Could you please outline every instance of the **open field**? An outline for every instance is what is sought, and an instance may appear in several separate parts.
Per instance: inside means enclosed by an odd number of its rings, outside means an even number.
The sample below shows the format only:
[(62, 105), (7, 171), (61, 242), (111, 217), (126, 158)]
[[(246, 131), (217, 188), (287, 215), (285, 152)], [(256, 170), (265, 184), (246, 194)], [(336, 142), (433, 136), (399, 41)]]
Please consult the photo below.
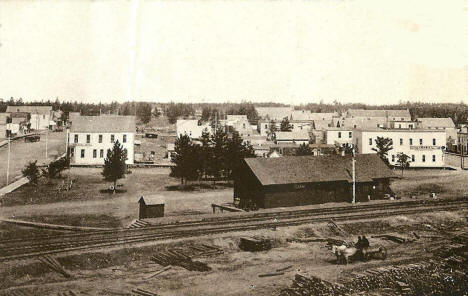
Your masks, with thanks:
[[(219, 235), (211, 235), (195, 239), (175, 241), (118, 250), (105, 250), (86, 254), (64, 255), (57, 257), (58, 262), (73, 276), (68, 279), (49, 269), (36, 259), (6, 262), (0, 266), (0, 275), (3, 279), (0, 289), (12, 289), (23, 292), (27, 295), (54, 295), (58, 292), (72, 290), (78, 295), (132, 295), (130, 290), (138, 288), (148, 290), (162, 296), (177, 295), (243, 295), (262, 296), (279, 295), (282, 290), (290, 286), (296, 273), (315, 276), (333, 283), (341, 283), (354, 277), (354, 273), (365, 273), (369, 269), (391, 266), (396, 269), (401, 265), (424, 262), (430, 258), (434, 260), (443, 260), (435, 256), (439, 247), (445, 246), (452, 236), (451, 232), (465, 230), (465, 218), (461, 213), (438, 212), (433, 213), (364, 221), (343, 223), (338, 224), (345, 233), (338, 235), (325, 223), (279, 228), (275, 231), (271, 230), (248, 231)], [(336, 265), (336, 258), (325, 246), (326, 242), (291, 242), (291, 240), (309, 238), (332, 237), (349, 241), (356, 241), (356, 235), (366, 235), (370, 240), (371, 246), (384, 246), (388, 252), (387, 260), (373, 259), (367, 262), (353, 261), (348, 265)], [(207, 264), (211, 270), (205, 272), (199, 271), (191, 271), (175, 265), (157, 276), (149, 277), (163, 267), (151, 261), (150, 256), (176, 248), (184, 250), (191, 245), (210, 244), (223, 250), (221, 254), (194, 257), (194, 260)], [(273, 249), (254, 253), (242, 251), (238, 247), (240, 236), (261, 236), (272, 240)], [(404, 244), (372, 237), (379, 234), (393, 234), (408, 239)], [(268, 273), (285, 268), (285, 273), (270, 277), (259, 277), (260, 274)], [(414, 279), (401, 277), (400, 281), (407, 282)], [(412, 232), (416, 232), (419, 238), (415, 238)], [(453, 277), (458, 278), (454, 268)]]
[[(45, 138), (46, 140), (45, 134), (41, 134), (41, 141), (30, 143), (20, 139), (11, 143), (10, 168), (10, 184), (14, 179), (14, 177), (21, 175), (21, 171), (28, 162), (37, 160), (39, 164), (43, 164), (52, 160), (61, 155), (65, 152), (66, 140), (66, 132), (48, 132), (48, 156), (46, 159), (45, 150)], [(0, 147), (0, 187), (6, 186), (6, 174), (8, 154), (8, 146)]]

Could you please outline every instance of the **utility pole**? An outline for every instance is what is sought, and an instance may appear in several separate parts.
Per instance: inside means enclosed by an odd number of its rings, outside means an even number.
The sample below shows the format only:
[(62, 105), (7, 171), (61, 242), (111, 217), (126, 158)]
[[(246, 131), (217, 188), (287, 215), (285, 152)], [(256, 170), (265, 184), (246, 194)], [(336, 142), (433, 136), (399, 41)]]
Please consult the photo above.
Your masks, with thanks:
[(355, 204), (356, 200), (356, 188), (355, 171), (355, 148), (353, 144), (352, 151), (352, 172), (353, 190), (353, 195), (352, 204)]
[(6, 181), (6, 185), (10, 184), (9, 183), (9, 173), (10, 161), (11, 145), (11, 129), (8, 136), (8, 151), (7, 164)]
[(45, 149), (45, 156), (47, 160), (48, 154), (48, 127), (46, 130), (46, 134)]

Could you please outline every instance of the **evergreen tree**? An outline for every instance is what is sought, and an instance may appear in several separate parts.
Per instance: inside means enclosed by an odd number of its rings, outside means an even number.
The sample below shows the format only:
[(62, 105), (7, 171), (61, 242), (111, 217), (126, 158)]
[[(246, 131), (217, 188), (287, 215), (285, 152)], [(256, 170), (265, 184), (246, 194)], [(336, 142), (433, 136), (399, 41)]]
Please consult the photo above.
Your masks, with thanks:
[(137, 108), (137, 116), (140, 120), (141, 122), (145, 124), (149, 122), (150, 122), (152, 113), (151, 112), (151, 105), (147, 103), (140, 103)]
[(227, 155), (226, 155), (228, 139), (227, 135), (222, 128), (218, 128), (218, 130), (213, 134), (211, 138), (212, 146), (212, 159), (210, 167), (210, 173), (213, 177), (218, 178), (222, 176), (227, 169)]
[(295, 154), (296, 156), (311, 155), (313, 154), (312, 149), (306, 144), (304, 143), (300, 145), (298, 149), (297, 149)]
[(226, 167), (228, 175), (231, 179), (237, 173), (238, 169), (242, 162), (243, 158), (248, 158), (255, 157), (254, 149), (250, 144), (244, 143), (242, 139), (236, 131), (232, 137), (233, 138), (228, 139), (226, 147)]
[(104, 180), (113, 182), (113, 191), (115, 194), (117, 180), (125, 177), (126, 170), (126, 166), (125, 162), (127, 159), (127, 150), (120, 144), (118, 140), (114, 144), (113, 148), (107, 151), (107, 157), (104, 161), (104, 165), (102, 175), (104, 176)]
[(37, 186), (40, 173), (38, 168), (37, 165), (37, 160), (33, 162), (29, 162), (22, 171), (23, 176), (29, 179), (30, 183)]
[(200, 175), (203, 177), (210, 173), (211, 171), (211, 166), (213, 159), (212, 148), (212, 144), (210, 134), (206, 128), (202, 131), (201, 139), (200, 137), (201, 145), (200, 156), (201, 170)]
[(277, 131), (276, 124), (274, 120), (271, 120), (269, 124), (269, 129), (268, 134), (267, 136), (269, 140), (274, 140), (275, 138), (275, 132)]
[(389, 138), (379, 137), (375, 138), (376, 148), (372, 148), (373, 151), (376, 151), (378, 156), (388, 165), (389, 165), (388, 156), (388, 152), (393, 149), (393, 140)]
[(291, 131), (292, 129), (292, 125), (290, 123), (288, 118), (286, 116), (282, 121), (280, 126), (280, 130), (283, 132)]
[(200, 157), (198, 153), (200, 151), (195, 146), (190, 139), (188, 135), (183, 135), (177, 139), (175, 143), (175, 157), (173, 157), (172, 162), (176, 165), (173, 167), (171, 167), (171, 176), (176, 177), (181, 179), (181, 183), (182, 185), (187, 183), (187, 180), (193, 180), (197, 179), (199, 172), (200, 165), (198, 161)]
[(400, 167), (403, 177), (403, 173), (405, 169), (410, 167), (410, 157), (407, 155), (401, 152), (397, 154), (397, 165)]

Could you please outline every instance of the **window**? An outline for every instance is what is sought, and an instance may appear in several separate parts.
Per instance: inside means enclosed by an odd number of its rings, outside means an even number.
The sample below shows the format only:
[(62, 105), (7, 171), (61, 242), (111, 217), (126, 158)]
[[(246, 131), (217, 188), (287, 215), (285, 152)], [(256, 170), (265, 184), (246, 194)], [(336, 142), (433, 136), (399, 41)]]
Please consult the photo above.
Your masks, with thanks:
[(419, 144), (422, 145), (423, 145), (423, 139), (419, 139)]
[(369, 138), (369, 145), (372, 145), (372, 138)]
[(76, 133), (74, 136), (74, 143), (78, 143), (78, 136)]
[(409, 124), (409, 128), (412, 129), (413, 127), (413, 125), (411, 124)]
[(83, 149), (81, 149), (81, 158), (84, 158), (85, 156), (85, 150)]
[(404, 121), (404, 118), (401, 118), (401, 121)]
[(338, 138), (341, 138), (341, 132), (338, 132)]
[(395, 162), (395, 156), (396, 155), (392, 154), (392, 162)]
[(412, 155), (411, 157), (411, 161), (414, 162), (415, 162), (415, 155)]
[(98, 140), (99, 143), (102, 143), (103, 139), (103, 136), (101, 135), (99, 135)]
[(95, 149), (93, 149), (93, 158), (97, 158), (97, 150)]
[(409, 140), (410, 145), (413, 145), (413, 139), (411, 137)]
[(243, 127), (245, 130), (245, 123), (243, 123)]
[(43, 119), (45, 119), (45, 115), (43, 115)]
[(71, 148), (70, 151), (71, 157), (74, 157), (74, 148)]
[(125, 133), (123, 136), (123, 143), (126, 143), (127, 141), (127, 136)]
[(265, 129), (268, 129), (268, 125), (266, 123), (265, 125)]
[(104, 156), (104, 150), (102, 149), (100, 149), (100, 158), (103, 158)]
[(88, 135), (90, 134), (86, 135), (86, 143), (90, 143), (90, 135)]
[(403, 140), (404, 139), (400, 138), (400, 145), (403, 145)]
[(349, 132), (349, 138), (352, 138), (352, 132)]
[(433, 138), (433, 142), (432, 140), (434, 147), (436, 144), (436, 140), (437, 139)]
[(432, 155), (432, 162), (436, 162), (436, 155)]
[(398, 126), (400, 130), (402, 126), (401, 125), (400, 123)]
[(111, 138), (111, 143), (114, 143), (115, 139), (115, 137), (112, 133)]
[(422, 155), (422, 162), (425, 162), (426, 158), (425, 155)]

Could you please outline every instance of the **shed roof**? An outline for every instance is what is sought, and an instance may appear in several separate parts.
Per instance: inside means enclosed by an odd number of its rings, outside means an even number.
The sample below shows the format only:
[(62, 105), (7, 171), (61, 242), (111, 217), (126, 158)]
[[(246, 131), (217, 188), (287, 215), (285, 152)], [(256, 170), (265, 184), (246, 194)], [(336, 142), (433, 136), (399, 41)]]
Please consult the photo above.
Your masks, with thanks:
[(45, 115), (50, 114), (50, 113), (52, 110), (52, 106), (7, 106), (7, 108), (6, 112), (24, 112), (34, 114), (38, 114)]
[(94, 133), (121, 132), (127, 132), (134, 133), (136, 129), (135, 124), (135, 116), (78, 116), (73, 118), (73, 123), (71, 127), (70, 132), (87, 132)]
[(376, 110), (356, 109), (349, 109), (347, 112), (347, 116), (354, 117), (406, 117), (411, 117), (409, 110)]
[(455, 128), (455, 125), (452, 119), (453, 118), (418, 118), (417, 120), (420, 124), (422, 128), (432, 128), (436, 127), (443, 128)]
[(142, 202), (146, 204), (147, 205), (163, 205), (165, 202), (164, 197), (159, 195), (149, 195), (147, 196), (141, 196), (138, 201), (140, 203)]
[(277, 141), (286, 140), (309, 140), (309, 133), (306, 131), (299, 131), (297, 132), (277, 132), (275, 133), (275, 137)]
[[(249, 158), (244, 161), (258, 179), (262, 185), (289, 184), (343, 181), (352, 182), (352, 158), (349, 156), (325, 155), (323, 156), (288, 156), (280, 158), (269, 159), (261, 158)], [(364, 154), (356, 156), (356, 182), (368, 182), (374, 179), (387, 178), (394, 177), (393, 173), (379, 157), (375, 154)]]

